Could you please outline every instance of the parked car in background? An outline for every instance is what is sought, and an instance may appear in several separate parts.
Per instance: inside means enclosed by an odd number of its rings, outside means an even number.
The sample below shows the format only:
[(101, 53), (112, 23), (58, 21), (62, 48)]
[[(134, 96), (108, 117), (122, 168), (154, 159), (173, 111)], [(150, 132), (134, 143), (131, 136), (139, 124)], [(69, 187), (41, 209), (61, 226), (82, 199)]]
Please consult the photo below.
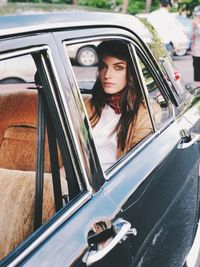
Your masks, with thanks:
[[(197, 238), (200, 206), (199, 195), (200, 134), (199, 99), (187, 91), (164, 46), (154, 30), (134, 16), (108, 13), (86, 12), (64, 12), (0, 17), (0, 70), (4, 71), (0, 79), (0, 266), (50, 267), (83, 266), (135, 266), (148, 267), (153, 266), (172, 267), (183, 266), (188, 263), (188, 256), (200, 245)], [(97, 66), (77, 66), (71, 58), (70, 53), (75, 48), (91, 45), (107, 40), (121, 40), (126, 44), (131, 57), (130, 68), (135, 78), (135, 82), (142, 94), (144, 104), (147, 108), (151, 132), (107, 169), (103, 170), (95, 140), (84, 103), (85, 96), (90, 98), (97, 73)], [(23, 82), (12, 77), (23, 77)], [(6, 67), (12, 65), (12, 72)], [(155, 103), (159, 110), (154, 109)]]
[(72, 46), (71, 47), (68, 51), (69, 56), (71, 60), (74, 60), (74, 62), (81, 66), (93, 66), (97, 64), (98, 58), (97, 60), (96, 48), (99, 43), (100, 42), (93, 42), (95, 43), (74, 44), (76, 45)]
[(30, 55), (24, 55), (21, 59), (21, 61), (19, 65), (19, 60), (16, 58), (12, 58), (2, 62), (0, 65), (0, 82), (3, 83), (15, 83), (32, 82), (34, 81), (33, 78), (36, 71), (35, 63), (30, 60)]

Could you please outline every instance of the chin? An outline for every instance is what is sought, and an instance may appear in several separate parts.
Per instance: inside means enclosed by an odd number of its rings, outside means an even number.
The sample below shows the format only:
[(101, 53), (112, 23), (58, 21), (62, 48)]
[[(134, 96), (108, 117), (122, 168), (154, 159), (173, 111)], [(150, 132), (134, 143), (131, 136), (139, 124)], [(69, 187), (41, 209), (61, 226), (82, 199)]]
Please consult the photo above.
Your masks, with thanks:
[(111, 88), (107, 89), (109, 88), (104, 88), (104, 92), (107, 94), (114, 94), (119, 92), (120, 91), (122, 90), (116, 90)]

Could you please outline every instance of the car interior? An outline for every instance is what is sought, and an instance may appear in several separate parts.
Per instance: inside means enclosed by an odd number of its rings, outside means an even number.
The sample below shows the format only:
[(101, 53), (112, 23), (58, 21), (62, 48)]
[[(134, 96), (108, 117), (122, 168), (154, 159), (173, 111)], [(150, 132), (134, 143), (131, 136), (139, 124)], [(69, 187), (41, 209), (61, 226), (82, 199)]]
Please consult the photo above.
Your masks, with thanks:
[[(0, 110), (1, 118), (0, 141), (0, 178), (1, 196), (0, 209), (1, 213), (0, 226), (1, 236), (0, 245), (1, 249), (0, 254), (0, 259), (3, 258), (33, 232), (36, 228), (34, 224), (35, 220), (35, 206), (36, 202), (35, 191), (36, 182), (37, 142), (37, 118), (38, 98), (37, 87), (26, 83), (20, 83), (18, 84), (0, 84)], [(42, 223), (46, 222), (55, 212), (54, 188), (52, 180), (50, 157), (49, 153), (47, 132), (44, 153), (44, 180), (42, 196)], [(63, 175), (64, 175), (60, 153), (59, 154), (60, 169), (62, 168), (61, 182), (62, 194), (65, 197), (68, 193), (67, 182)]]

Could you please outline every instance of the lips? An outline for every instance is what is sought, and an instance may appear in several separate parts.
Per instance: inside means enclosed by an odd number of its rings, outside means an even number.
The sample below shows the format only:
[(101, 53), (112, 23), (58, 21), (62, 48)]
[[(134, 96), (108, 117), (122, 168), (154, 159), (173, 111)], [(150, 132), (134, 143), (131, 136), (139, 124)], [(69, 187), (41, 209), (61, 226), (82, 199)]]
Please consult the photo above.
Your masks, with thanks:
[(104, 87), (111, 87), (115, 84), (113, 83), (112, 83), (107, 82), (103, 83)]

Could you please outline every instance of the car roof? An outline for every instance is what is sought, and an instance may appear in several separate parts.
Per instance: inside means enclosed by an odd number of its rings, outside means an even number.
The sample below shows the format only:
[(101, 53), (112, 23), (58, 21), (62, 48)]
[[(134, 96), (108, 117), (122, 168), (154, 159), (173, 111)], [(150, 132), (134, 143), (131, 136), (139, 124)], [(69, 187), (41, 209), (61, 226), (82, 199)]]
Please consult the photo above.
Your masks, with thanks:
[(147, 42), (152, 39), (152, 35), (142, 22), (137, 18), (131, 15), (122, 14), (116, 13), (103, 12), (83, 11), (67, 11), (65, 12), (52, 12), (48, 13), (26, 14), (18, 15), (0, 16), (0, 37), (16, 35), (17, 34), (22, 34), (40, 31), (49, 31), (53, 29), (59, 29), (76, 27), (89, 26), (115, 26), (124, 27), (134, 32)]

